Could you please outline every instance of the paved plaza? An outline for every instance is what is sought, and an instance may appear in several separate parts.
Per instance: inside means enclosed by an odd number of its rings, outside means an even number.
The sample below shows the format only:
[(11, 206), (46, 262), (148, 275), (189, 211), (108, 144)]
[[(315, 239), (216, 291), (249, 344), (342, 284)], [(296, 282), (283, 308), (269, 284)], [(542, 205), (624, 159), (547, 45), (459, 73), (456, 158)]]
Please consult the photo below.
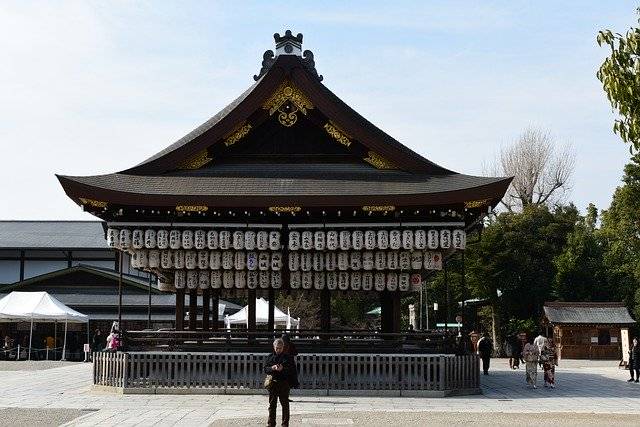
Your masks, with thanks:
[[(627, 383), (628, 371), (617, 369), (617, 362), (588, 362), (568, 361), (557, 368), (558, 388), (551, 390), (543, 388), (540, 373), (538, 390), (528, 389), (524, 383), (524, 370), (512, 371), (508, 369), (506, 359), (492, 360), (493, 367), (489, 376), (482, 376), (482, 395), (443, 398), (361, 397), (328, 397), (292, 396), (292, 425), (424, 425), (427, 421), (432, 425), (477, 423), (487, 425), (538, 425), (541, 420), (533, 414), (545, 413), (545, 424), (562, 422), (567, 425), (640, 425), (640, 384)], [(91, 383), (91, 364), (44, 364), (38, 367), (36, 362), (0, 362), (0, 380), (3, 392), (0, 396), (0, 425), (64, 425), (75, 426), (113, 425), (180, 425), (189, 426), (212, 425), (265, 425), (267, 396), (257, 395), (122, 395), (93, 390)], [(16, 370), (18, 363), (24, 369)]]

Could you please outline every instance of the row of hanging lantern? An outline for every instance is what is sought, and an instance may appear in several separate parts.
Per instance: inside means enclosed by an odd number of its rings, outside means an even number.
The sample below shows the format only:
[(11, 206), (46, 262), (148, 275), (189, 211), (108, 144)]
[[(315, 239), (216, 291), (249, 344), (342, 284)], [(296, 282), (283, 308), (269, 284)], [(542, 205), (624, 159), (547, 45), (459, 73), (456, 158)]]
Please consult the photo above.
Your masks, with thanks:
[(364, 250), (372, 250), (376, 249), (385, 250), (390, 249), (394, 250), (403, 249), (407, 250), (420, 249), (447, 249), (451, 248), (458, 249), (466, 249), (466, 234), (464, 230), (432, 229), (427, 230), (421, 229), (406, 229), (402, 230), (394, 229), (392, 230), (368, 230), (364, 231), (358, 230), (351, 231), (347, 230), (313, 231), (290, 231), (288, 235), (288, 246), (290, 251), (307, 250)]
[[(288, 270), (292, 272), (364, 270), (442, 270), (442, 254), (437, 251), (414, 251), (366, 251), (308, 252), (293, 251), (288, 254)], [(206, 250), (195, 251), (191, 250), (151, 250), (141, 249), (132, 251), (131, 266), (138, 269), (156, 269), (219, 270), (280, 271), (283, 267), (283, 256), (281, 252), (210, 251)]]
[[(420, 286), (421, 278), (419, 274), (383, 272), (293, 272), (290, 275), (290, 289), (317, 290), (326, 289), (330, 290), (379, 291), (411, 291), (414, 285)], [(267, 271), (215, 271), (177, 270), (174, 274), (174, 289), (244, 289), (281, 289), (283, 284), (281, 272)], [(168, 288), (171, 284), (163, 284), (163, 288)]]

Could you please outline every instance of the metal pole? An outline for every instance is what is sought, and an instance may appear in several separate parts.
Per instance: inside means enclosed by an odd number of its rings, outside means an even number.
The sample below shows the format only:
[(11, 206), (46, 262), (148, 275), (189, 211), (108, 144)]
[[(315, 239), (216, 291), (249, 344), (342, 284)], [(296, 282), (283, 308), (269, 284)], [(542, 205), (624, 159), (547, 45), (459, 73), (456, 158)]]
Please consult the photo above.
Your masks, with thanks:
[(422, 330), (422, 326), (423, 310), (423, 287), (421, 284), (420, 293), (420, 298), (419, 323), (419, 329)]
[(429, 330), (429, 310), (428, 295), (428, 291), (425, 285), (425, 303), (426, 321), (426, 329)]
[(151, 273), (149, 273), (148, 288), (148, 323), (147, 328), (151, 330), (151, 290), (152, 282)]
[(31, 355), (32, 341), (33, 323), (33, 315), (31, 318), (30, 328), (29, 345), (28, 360), (31, 360)]
[(64, 336), (63, 345), (62, 356), (61, 360), (66, 360), (66, 348), (67, 330), (67, 319), (65, 319), (65, 323)]
[(448, 332), (449, 309), (450, 302), (449, 301), (449, 294), (448, 277), (446, 265), (446, 261), (443, 261), (443, 270), (444, 274), (445, 290), (446, 295), (445, 308), (445, 333)]
[(53, 357), (54, 361), (56, 359), (57, 349), (57, 321), (54, 321), (54, 344), (53, 353)]
[[(119, 253), (119, 271), (118, 294), (118, 326), (122, 331), (122, 290), (123, 268), (123, 253), (121, 250)], [(66, 339), (66, 334), (65, 337)]]

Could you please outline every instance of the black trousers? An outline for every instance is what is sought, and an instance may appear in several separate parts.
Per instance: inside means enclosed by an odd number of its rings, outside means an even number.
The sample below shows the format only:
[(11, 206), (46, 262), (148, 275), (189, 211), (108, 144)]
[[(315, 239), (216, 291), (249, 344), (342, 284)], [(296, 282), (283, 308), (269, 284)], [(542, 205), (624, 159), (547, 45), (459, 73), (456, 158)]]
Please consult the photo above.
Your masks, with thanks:
[(640, 380), (640, 364), (636, 363), (632, 361), (629, 366), (630, 375), (631, 379), (634, 379), (634, 370), (635, 372), (635, 378), (636, 380)]
[(489, 369), (490, 365), (490, 355), (481, 355), (483, 371), (485, 373), (487, 373)]
[(271, 387), (269, 389), (269, 413), (268, 426), (276, 427), (276, 414), (277, 402), (279, 399), (282, 410), (282, 426), (288, 426), (289, 424), (290, 413), (289, 408), (289, 395), (290, 387), (287, 381), (279, 381), (277, 382), (273, 382)]

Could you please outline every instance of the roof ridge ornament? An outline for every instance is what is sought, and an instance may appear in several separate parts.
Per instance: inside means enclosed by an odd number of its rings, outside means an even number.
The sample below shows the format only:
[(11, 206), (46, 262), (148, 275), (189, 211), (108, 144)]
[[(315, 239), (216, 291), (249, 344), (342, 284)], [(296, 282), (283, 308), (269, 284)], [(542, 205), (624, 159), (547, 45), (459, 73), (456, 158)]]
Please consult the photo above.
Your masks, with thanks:
[(291, 56), (299, 56), (306, 69), (310, 71), (320, 82), (324, 78), (316, 72), (313, 52), (309, 50), (302, 51), (303, 34), (299, 33), (294, 37), (290, 29), (286, 31), (283, 37), (278, 32), (273, 35), (276, 45), (275, 54), (273, 50), (264, 51), (262, 65), (259, 74), (252, 77), (257, 81), (266, 74), (275, 62), (278, 56), (282, 55)]

